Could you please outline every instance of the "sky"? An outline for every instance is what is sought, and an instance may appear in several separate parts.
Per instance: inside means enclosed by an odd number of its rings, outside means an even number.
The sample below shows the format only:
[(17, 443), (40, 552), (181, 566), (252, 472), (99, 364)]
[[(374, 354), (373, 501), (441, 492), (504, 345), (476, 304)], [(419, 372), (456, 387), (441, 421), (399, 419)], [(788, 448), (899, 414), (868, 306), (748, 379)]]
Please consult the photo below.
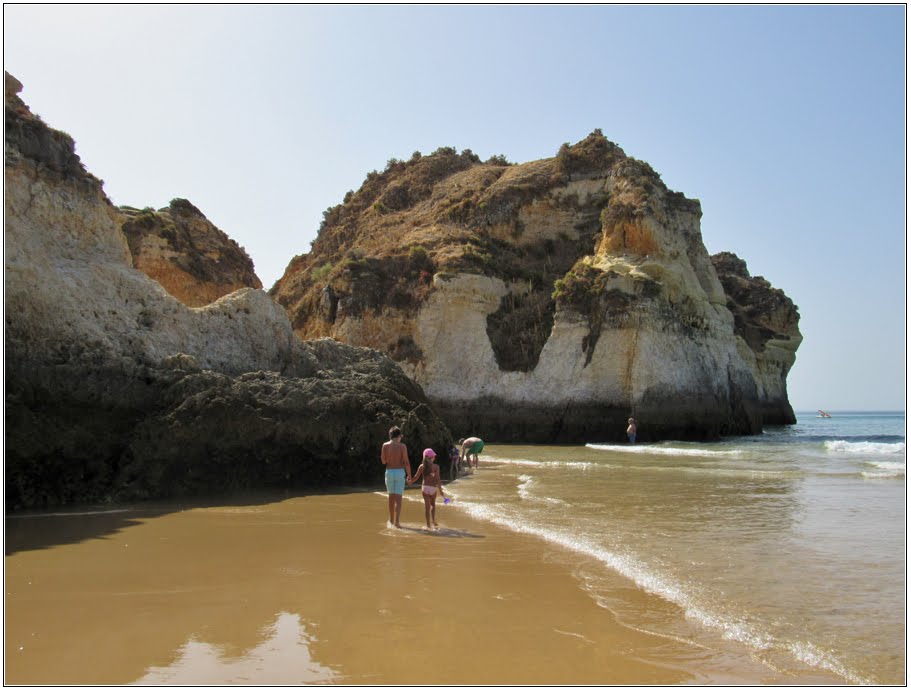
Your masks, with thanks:
[(702, 202), (702, 238), (709, 252), (732, 251), (796, 303), (804, 339), (787, 382), (794, 410), (905, 410), (906, 397), (906, 11), (903, 5), (446, 5), (4, 5), (4, 68), (23, 83), (22, 100), (49, 125), (73, 135), (79, 156), (116, 205), (161, 208), (177, 197), (188, 199), (249, 253), (266, 290), (280, 278), (292, 257), (309, 251), (325, 211), (393, 158), (404, 159), (445, 146), (519, 163), (554, 156), (563, 142), (576, 143), (597, 128), (632, 157), (649, 162), (670, 188)]

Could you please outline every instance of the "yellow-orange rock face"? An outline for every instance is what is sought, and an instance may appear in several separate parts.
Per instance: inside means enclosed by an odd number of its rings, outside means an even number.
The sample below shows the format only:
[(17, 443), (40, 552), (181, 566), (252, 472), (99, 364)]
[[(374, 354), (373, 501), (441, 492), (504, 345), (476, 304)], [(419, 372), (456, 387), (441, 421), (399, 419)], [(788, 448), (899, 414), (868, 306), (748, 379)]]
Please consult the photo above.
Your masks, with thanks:
[(122, 229), (128, 241), (132, 257), (133, 266), (157, 281), (172, 295), (188, 306), (203, 306), (213, 302), (219, 298), (242, 288), (262, 289), (261, 282), (254, 272), (253, 262), (241, 247), (213, 224), (191, 203), (182, 199), (175, 199), (165, 208), (155, 211), (151, 209), (138, 210), (121, 206)]

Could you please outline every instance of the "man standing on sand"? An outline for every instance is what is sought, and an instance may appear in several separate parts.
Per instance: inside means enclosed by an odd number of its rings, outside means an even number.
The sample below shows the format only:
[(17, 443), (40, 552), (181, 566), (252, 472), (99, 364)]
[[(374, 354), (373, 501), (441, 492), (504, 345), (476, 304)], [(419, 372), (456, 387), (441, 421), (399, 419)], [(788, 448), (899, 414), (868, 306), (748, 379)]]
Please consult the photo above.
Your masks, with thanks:
[(401, 442), (402, 432), (399, 427), (395, 426), (389, 430), (390, 440), (383, 444), (381, 454), (382, 463), (386, 466), (385, 479), (388, 495), (389, 522), (397, 528), (400, 528), (400, 517), (405, 483), (412, 481), (410, 464), (408, 458), (407, 447)]
[(629, 443), (635, 443), (636, 439), (637, 428), (636, 424), (635, 419), (631, 417), (628, 421), (628, 426), (627, 431), (628, 439)]
[(461, 449), (460, 460), (467, 459), (469, 467), (472, 467), (471, 456), (475, 457), (473, 467), (477, 469), (479, 460), (478, 455), (484, 447), (484, 443), (479, 437), (470, 437), (466, 439), (461, 439), (459, 442)]

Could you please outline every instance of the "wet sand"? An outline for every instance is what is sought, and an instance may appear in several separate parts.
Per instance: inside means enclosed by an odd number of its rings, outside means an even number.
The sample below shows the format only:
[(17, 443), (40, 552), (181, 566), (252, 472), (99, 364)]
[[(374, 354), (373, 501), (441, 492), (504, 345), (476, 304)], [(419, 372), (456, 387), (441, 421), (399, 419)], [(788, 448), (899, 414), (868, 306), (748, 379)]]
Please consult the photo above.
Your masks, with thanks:
[[(287, 684), (312, 683), (446, 685), (481, 684), (625, 684), (762, 683), (762, 669), (746, 660), (703, 659), (706, 653), (687, 643), (625, 626), (595, 603), (568, 569), (549, 560), (540, 540), (471, 519), (452, 506), (438, 506), (439, 531), (423, 530), (423, 506), (417, 491), (406, 491), (402, 530), (388, 526), (385, 494), (361, 492), (253, 500), (197, 508), (161, 505), (82, 515), (6, 516), (6, 597), (5, 684)], [(653, 597), (629, 585), (629, 600)]]

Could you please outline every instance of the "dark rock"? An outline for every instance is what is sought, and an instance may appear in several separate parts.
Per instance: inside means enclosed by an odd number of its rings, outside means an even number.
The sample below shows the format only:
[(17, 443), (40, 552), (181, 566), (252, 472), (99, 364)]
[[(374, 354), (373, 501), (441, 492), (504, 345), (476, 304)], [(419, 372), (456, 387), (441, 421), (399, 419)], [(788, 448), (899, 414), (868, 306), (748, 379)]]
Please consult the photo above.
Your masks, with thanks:
[(11, 509), (72, 503), (117, 501), (219, 493), (266, 488), (322, 488), (343, 485), (380, 485), (383, 470), (378, 454), (391, 426), (398, 425), (404, 430), (415, 469), (421, 449), (430, 446), (442, 452), (453, 439), (418, 388), (389, 359), (376, 352), (326, 341), (304, 344), (316, 367), (310, 376), (287, 376), (274, 372), (249, 372), (236, 377), (194, 366), (192, 358), (177, 356), (160, 365), (143, 364), (93, 347), (61, 354), (56, 360), (31, 358), (23, 352), (8, 353), (6, 376), (6, 506)]

